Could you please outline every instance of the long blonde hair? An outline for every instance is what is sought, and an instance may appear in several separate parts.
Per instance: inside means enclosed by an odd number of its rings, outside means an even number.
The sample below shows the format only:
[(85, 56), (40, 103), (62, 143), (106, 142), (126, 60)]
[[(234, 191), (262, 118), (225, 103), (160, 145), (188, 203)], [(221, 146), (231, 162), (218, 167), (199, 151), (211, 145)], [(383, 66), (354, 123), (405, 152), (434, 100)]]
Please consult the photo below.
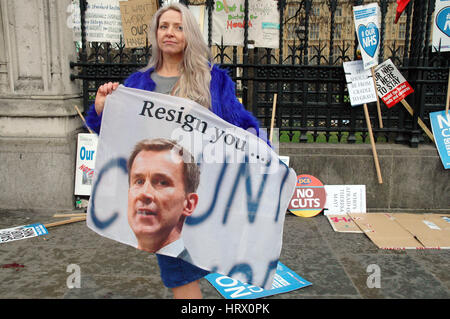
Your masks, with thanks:
[(163, 65), (163, 57), (160, 49), (157, 44), (157, 32), (159, 25), (159, 20), (162, 14), (169, 10), (174, 10), (180, 12), (182, 16), (182, 25), (187, 45), (184, 51), (183, 59), (180, 65), (180, 70), (181, 76), (174, 88), (172, 95), (188, 98), (208, 108), (211, 108), (211, 100), (210, 87), (212, 62), (210, 50), (203, 38), (202, 34), (195, 18), (185, 5), (178, 3), (174, 3), (162, 7), (153, 15), (149, 34), (152, 47), (152, 55), (148, 64), (142, 71), (148, 70), (149, 68), (154, 67), (156, 71)]

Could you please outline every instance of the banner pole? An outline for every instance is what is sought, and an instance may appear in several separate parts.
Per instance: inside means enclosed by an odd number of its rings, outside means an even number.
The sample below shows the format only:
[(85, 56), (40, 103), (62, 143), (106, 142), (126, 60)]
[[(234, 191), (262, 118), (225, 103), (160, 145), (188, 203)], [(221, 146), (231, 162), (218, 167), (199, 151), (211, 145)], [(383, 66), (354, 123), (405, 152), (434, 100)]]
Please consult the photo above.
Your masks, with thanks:
[(91, 134), (95, 134), (94, 133), (88, 126), (85, 120), (85, 119), (77, 106), (76, 104), (75, 106), (74, 106), (79, 115), (84, 123), (86, 127)]
[(276, 111), (277, 93), (275, 93), (273, 99), (273, 103), (272, 116), (271, 120), (270, 133), (269, 140), (272, 144), (273, 132), (274, 122)]
[(373, 136), (371, 124), (369, 115), (368, 110), (368, 109), (366, 102), (363, 106), (369, 134), (371, 144), (372, 148), (373, 157), (374, 157), (375, 166), (377, 174), (379, 184), (383, 184), (380, 167), (376, 150), (375, 145), (374, 137)]
[[(418, 123), (430, 139), (431, 141), (435, 142), (434, 137), (432, 133), (421, 119), (422, 118), (418, 117)], [(413, 110), (409, 104), (404, 98), (401, 102), (406, 109), (410, 114), (412, 117), (413, 115)]]
[(383, 125), (381, 111), (380, 103), (377, 89), (376, 84), (375, 74), (374, 69), (376, 67), (371, 67), (371, 70), (373, 82), (375, 90), (377, 101), (377, 108), (379, 123), (379, 127), (382, 128), (383, 128)]
[(445, 114), (448, 115), (450, 100), (450, 69), (449, 67), (448, 83), (447, 94), (446, 101)]
[(47, 228), (61, 225), (71, 223), (82, 221), (86, 220), (86, 216), (82, 216), (84, 217), (74, 217), (67, 220), (61, 221), (45, 224), (43, 225)]

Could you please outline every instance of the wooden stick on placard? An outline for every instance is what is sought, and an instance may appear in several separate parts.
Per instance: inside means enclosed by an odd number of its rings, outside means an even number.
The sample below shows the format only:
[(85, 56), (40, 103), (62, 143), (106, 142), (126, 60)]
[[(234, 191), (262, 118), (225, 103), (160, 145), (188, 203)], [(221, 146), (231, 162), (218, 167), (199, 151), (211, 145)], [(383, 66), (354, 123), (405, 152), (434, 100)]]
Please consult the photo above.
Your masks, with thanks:
[(382, 128), (383, 128), (383, 124), (381, 110), (379, 98), (377, 91), (375, 75), (374, 68), (376, 67), (372, 67), (371, 69), (373, 82), (375, 90), (375, 92), (377, 100), (377, 110), (379, 122), (379, 127)]
[(86, 213), (72, 213), (68, 214), (57, 214), (53, 215), (54, 218), (69, 217), (81, 217), (86, 216)]
[(62, 225), (72, 223), (86, 220), (86, 216), (82, 216), (84, 217), (74, 217), (67, 220), (60, 221), (46, 224), (43, 225), (47, 228)]
[(90, 129), (85, 120), (85, 119), (77, 106), (76, 105), (74, 106), (79, 115), (87, 128), (91, 134), (95, 133)]
[(275, 93), (273, 99), (273, 103), (272, 116), (271, 120), (270, 133), (269, 140), (272, 144), (273, 132), (274, 122), (276, 111), (277, 93)]
[(447, 94), (446, 101), (445, 114), (448, 115), (450, 100), (450, 69), (449, 67), (448, 83)]
[[(418, 123), (430, 139), (431, 141), (435, 142), (434, 137), (432, 133), (421, 119), (422, 118), (418, 117)], [(412, 117), (413, 115), (413, 110), (409, 104), (404, 98), (401, 102), (406, 109), (410, 114)]]
[(383, 184), (382, 177), (380, 167), (376, 150), (375, 145), (374, 137), (373, 136), (371, 124), (369, 115), (368, 110), (367, 104), (364, 104), (363, 106), (369, 134), (370, 141), (371, 143), (373, 156), (374, 158), (375, 166), (377, 174), (379, 184)]

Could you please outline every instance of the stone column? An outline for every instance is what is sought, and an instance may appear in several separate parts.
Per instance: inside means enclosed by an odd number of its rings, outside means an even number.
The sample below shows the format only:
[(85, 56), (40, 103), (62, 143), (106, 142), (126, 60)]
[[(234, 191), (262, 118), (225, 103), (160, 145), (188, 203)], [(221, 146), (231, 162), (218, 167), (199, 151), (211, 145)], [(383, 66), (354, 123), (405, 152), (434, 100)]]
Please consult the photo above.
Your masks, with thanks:
[(82, 131), (83, 124), (74, 107), (77, 104), (82, 110), (81, 90), (78, 82), (70, 82), (70, 72), (69, 61), (75, 61), (76, 52), (71, 30), (67, 26), (66, 22), (68, 15), (67, 10), (70, 0), (0, 0), (0, 184), (0, 209), (69, 209), (74, 207), (74, 180), (76, 141), (77, 134)]

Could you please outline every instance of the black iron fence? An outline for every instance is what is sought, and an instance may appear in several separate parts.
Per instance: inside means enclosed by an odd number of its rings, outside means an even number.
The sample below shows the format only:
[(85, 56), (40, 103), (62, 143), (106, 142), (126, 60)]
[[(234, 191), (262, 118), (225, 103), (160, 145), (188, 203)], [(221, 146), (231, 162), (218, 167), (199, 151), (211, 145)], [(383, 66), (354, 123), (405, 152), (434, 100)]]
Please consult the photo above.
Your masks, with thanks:
[[(211, 35), (212, 21), (212, 11), (218, 1), (210, 0), (180, 1), (191, 6), (204, 5), (209, 22), (208, 43), (213, 53), (214, 62), (229, 70), (230, 74), (237, 84), (237, 91), (244, 105), (256, 115), (263, 127), (270, 127), (274, 94), (277, 94), (275, 124), (279, 131), (281, 141), (343, 143), (368, 142), (368, 131), (362, 107), (350, 107), (342, 63), (358, 59), (358, 45), (354, 30), (352, 7), (374, 1), (304, 0), (300, 1), (278, 0), (280, 19), (279, 47), (275, 49), (254, 48), (248, 39), (248, 23), (244, 23), (244, 47), (228, 46), (212, 42)], [(374, 135), (377, 142), (406, 143), (413, 147), (430, 141), (417, 123), (419, 116), (430, 129), (429, 113), (445, 108), (446, 93), (449, 73), (449, 52), (432, 52), (431, 41), (432, 22), (435, 0), (411, 0), (398, 24), (394, 24), (396, 0), (378, 0), (382, 15), (381, 20), (380, 63), (389, 58), (393, 61), (411, 85), (415, 92), (406, 98), (414, 111), (413, 117), (399, 104), (388, 109), (380, 99), (382, 128), (373, 102), (368, 105)], [(122, 81), (132, 72), (146, 65), (151, 54), (150, 45), (136, 49), (125, 48), (124, 42), (112, 44), (85, 41), (84, 14), (86, 10), (86, 0), (81, 0), (81, 44), (77, 61), (70, 63), (73, 69), (72, 80), (81, 79), (85, 110), (93, 102), (98, 86), (107, 81)], [(249, 20), (249, 0), (244, 0), (244, 22)]]

